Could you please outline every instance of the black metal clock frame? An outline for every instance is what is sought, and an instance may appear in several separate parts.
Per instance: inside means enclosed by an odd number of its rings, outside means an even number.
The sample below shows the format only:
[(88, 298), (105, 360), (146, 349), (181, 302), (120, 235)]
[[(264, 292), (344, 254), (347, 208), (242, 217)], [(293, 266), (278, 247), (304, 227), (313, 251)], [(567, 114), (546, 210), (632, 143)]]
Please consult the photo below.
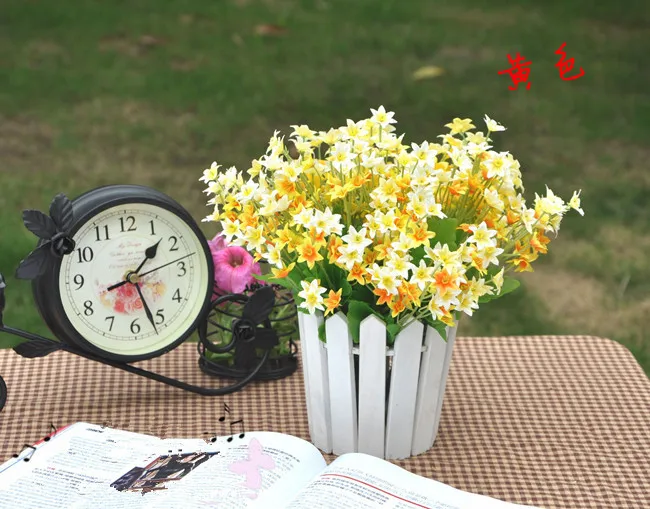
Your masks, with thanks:
[[(6, 325), (3, 320), (6, 282), (0, 273), (0, 331), (27, 340), (13, 348), (17, 353), (28, 358), (41, 357), (58, 350), (64, 351), (181, 389), (202, 395), (225, 395), (239, 390), (256, 378), (267, 361), (272, 348), (279, 343), (268, 319), (268, 313), (273, 305), (274, 298), (272, 289), (263, 289), (252, 297), (244, 297), (251, 300), (244, 317), (233, 324), (232, 342), (218, 347), (210, 346), (208, 327), (210, 311), (226, 300), (242, 300), (242, 295), (217, 296), (213, 288), (214, 268), (207, 241), (188, 212), (166, 195), (147, 187), (125, 185), (101, 187), (90, 191), (70, 202), (62, 194), (55, 197), (50, 208), (50, 218), (37, 211), (24, 211), (23, 216), (25, 225), (40, 238), (37, 248), (23, 261), (17, 271), (17, 278), (32, 279), (34, 297), (40, 314), (58, 341)], [(174, 342), (159, 350), (138, 356), (120, 356), (101, 350), (81, 336), (67, 319), (61, 301), (58, 278), (62, 258), (74, 250), (73, 234), (93, 216), (106, 209), (117, 205), (147, 203), (164, 208), (179, 216), (194, 232), (202, 244), (208, 265), (208, 279), (210, 285), (200, 312), (191, 327)], [(205, 387), (184, 382), (131, 364), (137, 361), (154, 358), (170, 351), (188, 339), (193, 332), (198, 332), (201, 342), (214, 352), (226, 352), (243, 348), (248, 351), (252, 348), (262, 349), (264, 353), (246, 376), (225, 387)], [(7, 386), (0, 375), (0, 411), (4, 407), (7, 397)]]

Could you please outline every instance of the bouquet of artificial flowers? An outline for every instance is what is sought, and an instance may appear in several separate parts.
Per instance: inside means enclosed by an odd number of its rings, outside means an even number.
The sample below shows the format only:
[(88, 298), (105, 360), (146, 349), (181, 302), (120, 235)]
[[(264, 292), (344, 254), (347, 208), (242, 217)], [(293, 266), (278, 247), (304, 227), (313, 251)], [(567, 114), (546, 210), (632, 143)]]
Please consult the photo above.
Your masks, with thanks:
[(486, 133), (476, 131), (471, 119), (454, 118), (438, 143), (405, 144), (395, 133), (393, 113), (379, 107), (369, 118), (326, 131), (315, 131), (304, 125), (292, 126), (291, 147), (275, 132), (264, 155), (254, 160), (245, 175), (234, 167), (222, 171), (216, 162), (202, 174), (214, 211), (206, 220), (220, 222), (225, 241), (251, 250), (257, 260), (263, 259), (273, 266), (271, 275), (257, 277), (291, 288), (302, 312), (346, 313), (353, 339), (358, 340), (359, 322), (372, 313), (385, 321), (391, 339), (413, 320), (423, 320), (444, 334), (445, 326), (453, 326), (460, 312), (471, 316), (479, 305), (514, 290), (519, 282), (505, 275), (512, 271), (529, 271), (538, 256), (547, 252), (550, 234), (557, 234), (564, 214), (572, 208), (581, 213), (579, 191), (566, 203), (548, 188), (545, 196), (536, 195), (532, 207), (526, 206), (519, 163), (510, 153), (492, 150), (490, 134), (506, 129), (486, 116)]

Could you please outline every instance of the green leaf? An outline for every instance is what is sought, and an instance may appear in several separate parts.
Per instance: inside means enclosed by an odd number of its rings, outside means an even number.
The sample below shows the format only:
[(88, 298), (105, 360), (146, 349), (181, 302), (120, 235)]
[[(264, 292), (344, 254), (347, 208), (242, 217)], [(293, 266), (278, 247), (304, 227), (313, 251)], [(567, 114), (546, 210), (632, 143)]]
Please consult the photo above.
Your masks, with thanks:
[[(409, 253), (412, 257), (411, 263), (412, 263), (417, 266), (419, 263), (424, 257), (426, 253), (425, 250), (424, 246), (417, 246), (419, 247), (413, 249), (409, 251)], [(435, 242), (435, 238), (434, 239), (430, 239)]]
[(292, 291), (298, 290), (292, 280), (288, 278), (274, 278), (272, 274), (263, 275), (253, 274), (253, 277), (259, 280), (267, 282), (273, 284), (277, 284)]
[(318, 334), (319, 340), (323, 342), (324, 344), (326, 341), (326, 330), (325, 323), (324, 321), (319, 325), (318, 330)]
[(436, 235), (430, 242), (434, 245), (439, 242), (448, 246), (450, 250), (454, 250), (457, 248), (456, 241), (456, 230), (459, 222), (454, 218), (447, 218), (443, 219), (435, 218), (429, 218), (427, 222), (428, 224), (428, 229), (436, 233)]
[(499, 297), (509, 293), (517, 289), (520, 285), (520, 281), (517, 279), (509, 277), (504, 277), (504, 283), (502, 287), (500, 292)]
[(393, 323), (395, 324), (389, 324), (386, 328), (389, 335), (389, 339), (388, 343), (391, 345), (393, 344), (397, 336), (402, 329), (401, 325), (397, 324)]
[(447, 326), (443, 323), (437, 320), (433, 322), (432, 326), (440, 335), (446, 342), (447, 339)]
[(371, 289), (367, 286), (359, 284), (355, 284), (351, 289), (350, 298), (352, 300), (370, 303), (370, 302), (374, 303), (378, 297), (373, 294)]
[(360, 324), (364, 319), (372, 314), (379, 316), (378, 314), (368, 303), (354, 300), (353, 300), (348, 303), (348, 311), (347, 315), (348, 325), (354, 343), (358, 344), (360, 336)]
[(346, 298), (350, 295), (352, 288), (350, 284), (347, 280), (347, 272), (337, 266), (327, 263), (323, 263), (318, 266), (319, 274), (322, 273), (321, 281), (321, 285), (324, 286), (328, 283), (331, 283), (332, 287), (331, 289), (335, 291), (342, 290), (342, 298)]
[(501, 297), (517, 289), (520, 285), (520, 281), (517, 279), (509, 277), (505, 277), (500, 293), (496, 295), (485, 295), (479, 298), (479, 303), (486, 303)]
[(434, 320), (430, 314), (427, 314), (422, 320), (429, 326), (433, 328), (440, 334), (442, 338), (446, 340), (446, 325), (438, 320)]

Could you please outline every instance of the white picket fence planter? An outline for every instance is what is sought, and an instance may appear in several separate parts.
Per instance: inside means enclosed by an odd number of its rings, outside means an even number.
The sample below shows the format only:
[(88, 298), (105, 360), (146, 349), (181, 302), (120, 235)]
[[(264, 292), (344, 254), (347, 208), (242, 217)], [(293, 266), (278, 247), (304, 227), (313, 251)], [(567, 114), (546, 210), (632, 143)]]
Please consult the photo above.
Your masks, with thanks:
[[(420, 322), (413, 322), (397, 336), (393, 348), (387, 348), (385, 323), (371, 315), (360, 324), (360, 346), (354, 348), (345, 315), (339, 312), (325, 321), (326, 344), (318, 339), (318, 329), (324, 318), (322, 314), (310, 315), (300, 312), (298, 316), (309, 427), (312, 442), (324, 452), (337, 454), (361, 452), (388, 459), (400, 459), (425, 452), (433, 446), (438, 428), (451, 356), (457, 328), (447, 328), (447, 342), (431, 327), (426, 327)], [(358, 356), (359, 381), (358, 394), (356, 389), (354, 356)], [(392, 367), (387, 381), (387, 357), (392, 357)], [(388, 399), (385, 385), (389, 384)]]

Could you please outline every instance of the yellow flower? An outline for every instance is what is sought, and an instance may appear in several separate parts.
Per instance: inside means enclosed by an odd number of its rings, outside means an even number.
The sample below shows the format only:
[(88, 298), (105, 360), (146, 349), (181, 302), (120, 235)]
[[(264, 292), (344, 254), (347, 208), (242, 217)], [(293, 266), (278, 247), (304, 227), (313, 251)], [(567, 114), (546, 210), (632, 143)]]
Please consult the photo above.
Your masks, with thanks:
[(324, 314), (326, 317), (329, 313), (333, 313), (336, 308), (340, 305), (342, 290), (341, 288), (336, 292), (330, 289), (328, 297), (324, 299), (324, 303), (326, 308)]
[(310, 269), (314, 266), (315, 262), (323, 260), (322, 254), (320, 255), (318, 247), (313, 244), (310, 239), (306, 239), (299, 247), (297, 250), (299, 254), (298, 262), (307, 262), (307, 264)]
[(380, 305), (385, 304), (391, 301), (392, 297), (392, 296), (389, 292), (384, 289), (379, 288), (375, 288), (372, 293), (378, 296), (377, 305)]
[(434, 274), (432, 283), (437, 289), (439, 294), (442, 296), (459, 288), (458, 287), (456, 276), (448, 271), (447, 268), (439, 271)]
[(444, 125), (450, 129), (450, 134), (455, 134), (462, 133), (476, 127), (472, 124), (472, 120), (468, 118), (462, 119), (458, 118), (454, 118), (452, 122)]
[(293, 270), (295, 266), (295, 262), (292, 262), (291, 264), (286, 267), (278, 269), (276, 268), (271, 268), (272, 273), (274, 278), (278, 279), (282, 279), (288, 276), (289, 273)]
[(349, 281), (355, 281), (362, 285), (366, 285), (366, 275), (367, 273), (363, 267), (359, 263), (355, 263), (352, 267), (346, 279)]

